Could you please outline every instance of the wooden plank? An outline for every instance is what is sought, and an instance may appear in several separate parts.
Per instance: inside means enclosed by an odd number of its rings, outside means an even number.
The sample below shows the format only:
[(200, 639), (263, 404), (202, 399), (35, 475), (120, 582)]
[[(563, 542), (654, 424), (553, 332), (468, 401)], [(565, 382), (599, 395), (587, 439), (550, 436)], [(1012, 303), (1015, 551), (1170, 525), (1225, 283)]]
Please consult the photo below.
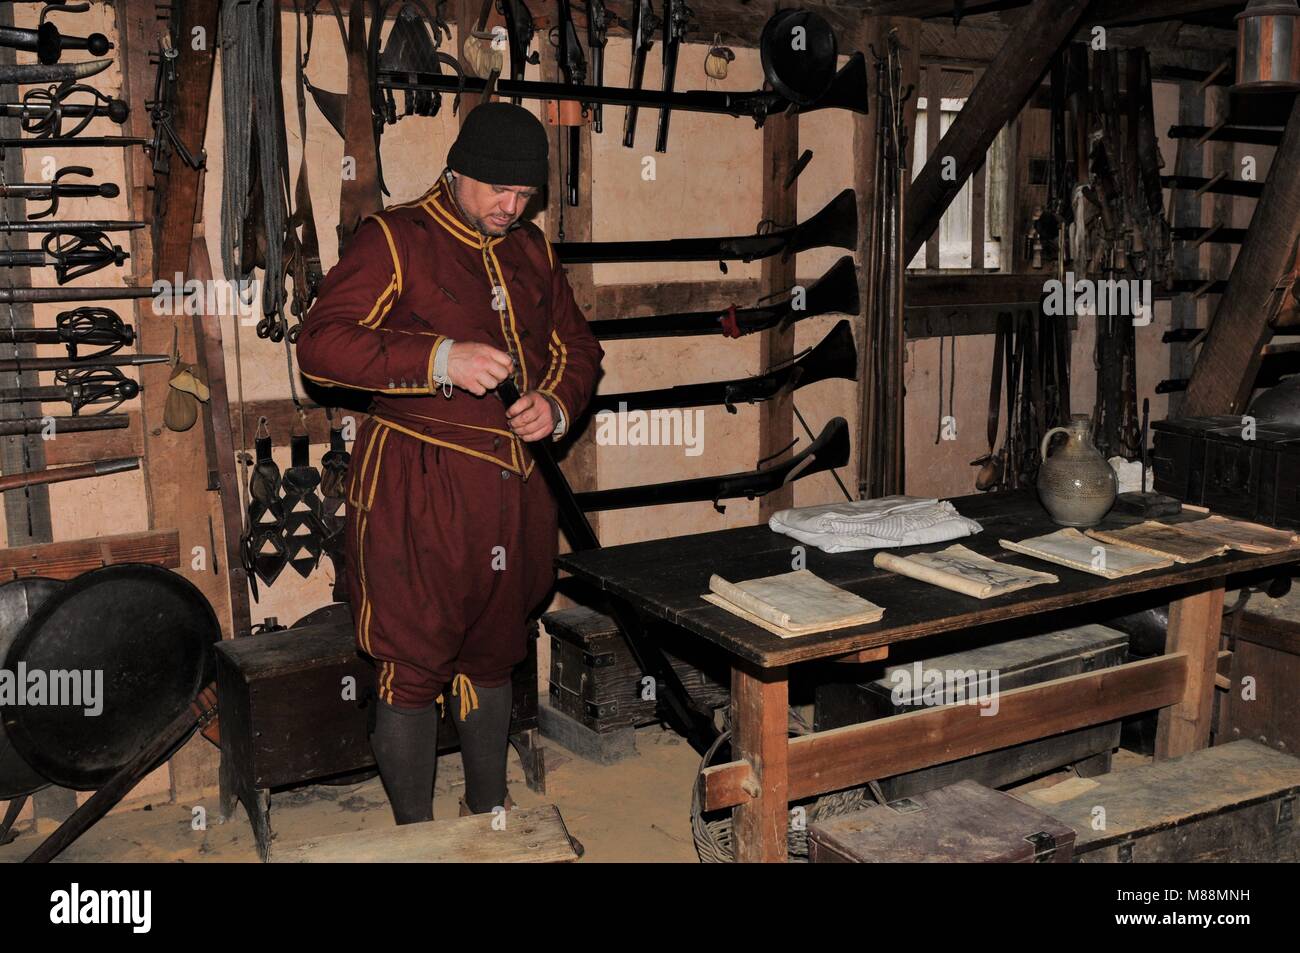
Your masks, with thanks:
[[(881, 119), (874, 88), (875, 70), (869, 66), (869, 88), (872, 94), (872, 109), (869, 115), (854, 114), (851, 119), (853, 134), (853, 170), (858, 222), (856, 256), (860, 311), (852, 319), (854, 334), (858, 349), (857, 382), (857, 430), (851, 443), (859, 497), (866, 495), (866, 477), (877, 433), (871, 402), (874, 361), (873, 354), (879, 343), (867, 334), (872, 325), (872, 305), (877, 278), (874, 265), (879, 259), (879, 237), (874, 226), (876, 202), (876, 173), (879, 160), (877, 145), (877, 124)], [(867, 16), (852, 34), (853, 45), (860, 49), (882, 49), (886, 21)]]
[(973, 275), (963, 272), (936, 275), (908, 274), (906, 281), (906, 301), (908, 308), (971, 306), (975, 305), (1030, 306), (1037, 307), (1042, 298), (1045, 283), (1052, 275), (1043, 272), (1028, 274), (993, 273)]
[[(764, 171), (761, 218), (775, 223), (780, 227), (790, 227), (798, 222), (798, 179), (786, 187), (786, 181), (799, 156), (799, 117), (782, 114), (768, 118), (763, 127), (763, 144), (762, 167)], [(793, 405), (795, 393), (790, 389), (761, 404), (759, 410), (759, 459), (773, 459), (792, 444), (794, 437)], [(760, 286), (762, 295), (785, 295), (796, 283), (796, 257), (771, 256), (762, 260)], [(774, 328), (760, 333), (760, 366), (763, 373), (793, 358), (795, 330), (792, 326), (783, 331)], [(778, 511), (794, 506), (794, 486), (789, 483), (759, 500), (759, 519), (765, 521)]]
[(1241, 412), (1248, 403), (1260, 365), (1262, 346), (1271, 338), (1269, 300), (1276, 282), (1290, 269), (1293, 249), (1300, 234), (1300, 99), (1296, 100), (1271, 165), (1262, 197), (1258, 200), (1246, 239), (1240, 249), (1224, 295), (1219, 302), (1191, 376), (1181, 412), (1193, 416)]
[(1224, 596), (1223, 578), (1208, 581), (1208, 586), (1170, 603), (1166, 652), (1185, 654), (1188, 660), (1187, 678), (1182, 697), (1174, 707), (1160, 712), (1155, 743), (1156, 759), (1178, 756), (1208, 746), (1212, 722), (1213, 700)]
[[(797, 800), (1059, 733), (1174, 704), (1183, 696), (1187, 679), (1188, 656), (1176, 653), (999, 693), (997, 718), (982, 717), (980, 705), (952, 704), (803, 736), (788, 742), (788, 800)], [(749, 768), (739, 760), (704, 770), (702, 802), (705, 811), (746, 804), (749, 798), (743, 787)]]
[[(971, 258), (970, 267), (975, 270), (982, 270), (985, 266), (985, 224), (987, 161), (981, 161), (974, 173), (971, 192)], [(976, 84), (983, 78), (984, 70), (976, 70), (974, 79)]]
[[(928, 163), (942, 137), (941, 127), (942, 109), (938, 95), (941, 87), (941, 67), (931, 65), (922, 71), (927, 107), (926, 113), (927, 131), (926, 158)], [(939, 229), (937, 226), (925, 241), (925, 268), (935, 270), (941, 267)], [(911, 261), (910, 255), (906, 260)]]
[[(579, 206), (567, 206), (566, 165), (570, 153), (568, 127), (546, 125), (550, 151), (546, 232), (551, 243), (561, 240), (561, 214), (563, 241), (592, 241), (592, 168), (593, 142), (590, 122), (581, 126), (580, 145)], [(594, 490), (598, 487), (598, 449), (591, 414), (571, 422), (564, 440), (557, 448), (563, 453), (561, 468), (575, 492)], [(577, 304), (588, 321), (597, 316), (594, 274), (594, 266), (589, 263), (563, 266)], [(538, 44), (541, 52), (541, 77), (543, 81), (561, 82), (562, 76), (558, 61), (558, 48), (544, 42)], [(599, 538), (601, 521), (598, 512), (587, 516), (593, 529)], [(562, 608), (574, 603), (561, 593), (554, 602), (552, 608)], [(559, 552), (568, 552), (568, 539), (560, 532)], [(679, 123), (676, 135), (682, 135)]]
[(38, 576), (69, 580), (82, 573), (108, 565), (120, 563), (145, 563), (171, 568), (180, 566), (179, 537), (176, 531), (155, 531), (99, 537), (91, 539), (28, 545), (0, 550), (0, 578), (7, 579)]
[[(46, 542), (53, 539), (48, 486), (35, 485), (21, 491), (4, 494), (6, 541), (9, 546)], [(79, 442), (75, 439), (47, 441), (36, 434), (0, 437), (0, 471), (7, 475), (43, 469), (56, 464), (51, 451), (57, 446)], [(3, 326), (9, 328), (35, 328), (34, 310), (31, 304), (16, 303), (3, 307)], [(25, 182), (24, 155), (27, 150), (10, 149), (1, 160), (5, 182)], [(39, 401), (0, 403), (0, 420), (40, 417), (43, 411)], [(0, 372), (0, 388), (36, 387), (40, 382), (38, 372), (29, 371), (21, 373)], [(15, 5), (3, 3), (0, 7), (0, 27), (36, 27), (35, 16), (25, 15), (15, 22)], [(28, 202), (18, 198), (4, 198), (0, 204), (7, 221), (23, 221), (28, 215)], [(0, 250), (25, 250), (40, 244), (22, 233), (0, 233)], [(26, 267), (4, 268), (4, 279), (7, 285), (20, 287), (32, 285), (32, 270)], [(23, 125), (18, 117), (2, 117), (0, 121), (0, 136), (18, 138)], [(4, 347), (6, 357), (35, 357), (38, 351), (35, 344), (11, 344)], [(0, 99), (6, 102), (19, 102), (19, 86), (4, 83), (0, 88)], [(3, 46), (0, 50), (0, 64), (11, 66), (17, 62), (15, 49)]]
[(90, 431), (67, 435), (67, 439), (59, 439), (45, 442), (45, 463), (49, 467), (89, 463), (99, 460), (142, 455), (144, 451), (144, 439), (138, 410), (127, 410), (128, 424), (126, 428), (101, 431)]
[[(984, 157), (998, 131), (1018, 114), (1044, 76), (1056, 51), (1067, 41), (1088, 6), (1088, 0), (1064, 0), (1054, 9), (1054, 15), (1033, 18), (1025, 31), (1010, 35), (983, 77), (910, 188), (906, 208), (904, 259), (909, 261), (938, 226), (944, 211)], [(955, 177), (951, 180), (945, 178), (947, 158), (955, 161)]]
[(487, 814), (394, 827), (390, 826), (321, 837), (300, 844), (277, 848), (272, 852), (271, 863), (555, 863), (577, 861), (578, 854), (557, 807), (553, 805), (514, 810), (503, 815), (504, 829), (493, 828), (494, 815)]
[[(1189, 125), (1202, 125), (1206, 119), (1206, 96), (1204, 90), (1195, 84), (1184, 83), (1179, 85), (1178, 123)], [(1171, 226), (1184, 226), (1201, 221), (1202, 198), (1192, 191), (1177, 189), (1171, 195)], [(1174, 173), (1182, 176), (1203, 177), (1205, 172), (1204, 149), (1192, 140), (1177, 140)], [(1183, 294), (1172, 299), (1171, 329), (1179, 329), (1203, 327), (1201, 299)], [(1186, 342), (1174, 342), (1169, 345), (1169, 369), (1171, 378), (1181, 380), (1190, 378), (1195, 361), (1195, 351)], [(1188, 243), (1180, 243), (1173, 246), (1174, 273), (1186, 277), (1202, 275), (1199, 265), (1199, 249)], [(1169, 395), (1169, 412), (1171, 417), (1181, 415), (1186, 392), (1178, 391)]]
[(664, 314), (709, 311), (724, 311), (733, 304), (739, 307), (753, 307), (762, 293), (760, 279), (719, 279), (710, 281), (670, 282), (644, 284), (637, 283), (597, 285), (594, 289), (595, 303), (594, 311), (603, 320)]
[(736, 665), (732, 673), (731, 717), (733, 750), (737, 759), (736, 790), (741, 797), (728, 805), (736, 807), (733, 817), (733, 840), (737, 862), (785, 862), (787, 854), (788, 803), (790, 796), (787, 785), (787, 760), (789, 752), (787, 737), (789, 699), (786, 669), (752, 670)]

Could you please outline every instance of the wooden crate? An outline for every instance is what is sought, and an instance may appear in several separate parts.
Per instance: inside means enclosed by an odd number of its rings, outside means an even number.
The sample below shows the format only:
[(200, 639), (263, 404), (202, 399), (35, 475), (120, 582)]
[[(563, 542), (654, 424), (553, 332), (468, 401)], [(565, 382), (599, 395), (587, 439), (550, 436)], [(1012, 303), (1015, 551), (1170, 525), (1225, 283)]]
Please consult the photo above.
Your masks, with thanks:
[[(598, 734), (656, 722), (656, 701), (644, 697), (643, 673), (639, 669), (614, 621), (608, 615), (581, 606), (545, 614), (542, 620), (551, 638), (550, 697), (551, 706)], [(729, 676), (725, 660), (715, 653), (710, 659), (707, 646), (688, 645), (679, 641), (672, 643), (678, 654), (665, 650), (666, 656), (693, 700), (705, 707), (716, 708), (729, 703), (729, 691), (725, 686)], [(708, 665), (708, 674), (692, 663)], [(669, 633), (657, 632), (655, 638), (669, 637)]]
[[(1075, 765), (1085, 774), (1103, 773), (1109, 769), (1110, 753), (1119, 745), (1120, 721), (1112, 721), (880, 780), (885, 797), (891, 800), (950, 785), (968, 779), (997, 789), (1067, 765)], [(920, 660), (921, 671), (999, 671), (999, 690), (1007, 690), (1125, 663), (1127, 659), (1128, 636), (1102, 625), (1087, 625), (990, 644), (956, 653)], [(913, 662), (886, 666), (881, 677), (865, 683), (828, 682), (816, 687), (815, 729), (821, 731), (913, 711), (923, 706), (919, 693), (895, 701), (893, 674), (912, 669)]]
[(1095, 778), (1069, 780), (1057, 786), (1019, 795), (1022, 800), (1050, 814), (1076, 831), (1075, 862), (1300, 862), (1300, 829), (1296, 821), (1296, 796), (1300, 789), (1300, 760), (1250, 741), (1237, 741)]
[(808, 831), (810, 862), (853, 863), (916, 863), (920, 862), (1023, 863), (1044, 862), (1069, 863), (1076, 832), (1048, 814), (1014, 798), (971, 781), (964, 782), (810, 825)]

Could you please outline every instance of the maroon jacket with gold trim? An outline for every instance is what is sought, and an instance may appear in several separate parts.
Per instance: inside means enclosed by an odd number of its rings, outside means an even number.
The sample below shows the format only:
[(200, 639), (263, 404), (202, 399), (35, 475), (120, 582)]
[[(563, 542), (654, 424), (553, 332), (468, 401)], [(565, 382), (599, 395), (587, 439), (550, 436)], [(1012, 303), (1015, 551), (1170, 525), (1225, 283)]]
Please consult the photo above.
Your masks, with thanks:
[(312, 381), (375, 392), (369, 411), (379, 423), (422, 440), (490, 460), (517, 473), (530, 474), (533, 465), (520, 440), (509, 431), (502, 402), (492, 392), (481, 398), (456, 388), (447, 399), (431, 378), (434, 353), (444, 338), (490, 344), (514, 356), (520, 393), (537, 390), (559, 402), (567, 427), (582, 413), (594, 390), (604, 351), (591, 333), (547, 239), (535, 225), (523, 221), (502, 237), (482, 236), (459, 215), (444, 176), (421, 200), (372, 215), (359, 227), (339, 262), (325, 277), (317, 299), (304, 321), (296, 349), (300, 371)]

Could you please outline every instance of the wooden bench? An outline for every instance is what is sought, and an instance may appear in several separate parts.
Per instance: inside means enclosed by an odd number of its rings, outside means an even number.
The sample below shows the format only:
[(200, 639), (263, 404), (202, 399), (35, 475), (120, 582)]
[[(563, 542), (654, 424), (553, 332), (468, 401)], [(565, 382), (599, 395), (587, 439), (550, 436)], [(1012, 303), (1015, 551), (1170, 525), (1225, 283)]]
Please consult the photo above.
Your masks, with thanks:
[(450, 820), (434, 821), (326, 836), (276, 850), (272, 863), (551, 863), (576, 861), (581, 855), (581, 848), (568, 833), (558, 809), (554, 804), (515, 810), (506, 813), (474, 815)]

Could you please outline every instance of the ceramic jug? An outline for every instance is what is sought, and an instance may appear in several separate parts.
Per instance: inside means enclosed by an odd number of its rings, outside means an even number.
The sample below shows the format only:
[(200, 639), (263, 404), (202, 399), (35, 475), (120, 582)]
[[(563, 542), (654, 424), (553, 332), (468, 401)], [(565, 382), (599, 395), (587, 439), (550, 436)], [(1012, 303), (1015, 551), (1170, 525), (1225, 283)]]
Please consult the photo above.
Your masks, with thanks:
[[(1045, 434), (1040, 446), (1042, 462), (1037, 479), (1039, 498), (1056, 524), (1072, 527), (1089, 527), (1099, 522), (1111, 508), (1117, 495), (1118, 483), (1115, 472), (1095, 446), (1091, 438), (1091, 421), (1087, 415), (1072, 415), (1069, 427), (1054, 427)], [(1056, 433), (1066, 433), (1069, 439), (1049, 459), (1048, 450), (1051, 439)]]

